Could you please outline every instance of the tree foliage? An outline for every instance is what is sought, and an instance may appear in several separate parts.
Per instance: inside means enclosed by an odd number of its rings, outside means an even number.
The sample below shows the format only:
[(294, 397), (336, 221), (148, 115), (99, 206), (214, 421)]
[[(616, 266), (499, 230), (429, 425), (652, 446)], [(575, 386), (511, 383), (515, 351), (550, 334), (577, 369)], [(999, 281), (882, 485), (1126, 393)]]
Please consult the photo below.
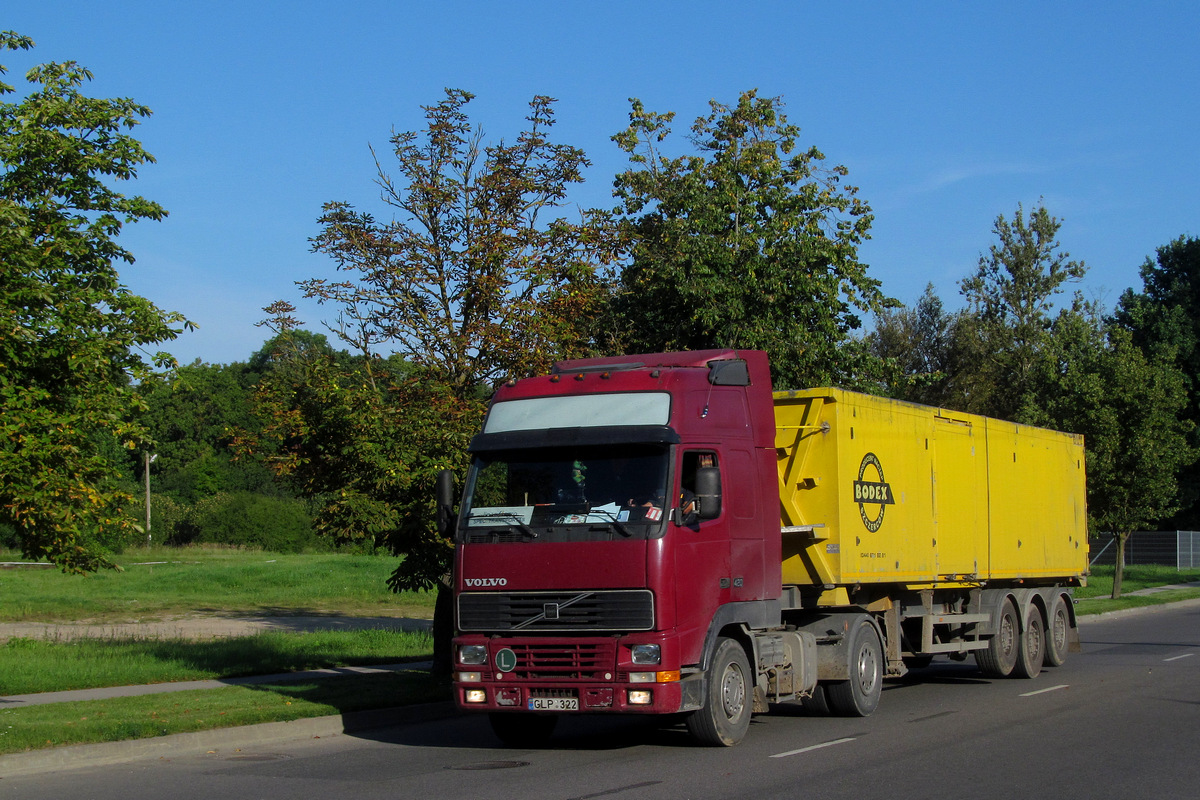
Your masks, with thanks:
[[(306, 495), (320, 500), (317, 527), (338, 536), (377, 541), (405, 558), (392, 580), (396, 588), (429, 588), (448, 572), (452, 548), (434, 531), (434, 485), (440, 469), (465, 473), (467, 441), (480, 422), (493, 383), (546, 367), (556, 359), (589, 353), (593, 321), (606, 295), (605, 270), (617, 252), (618, 240), (602, 213), (585, 211), (577, 222), (559, 216), (571, 187), (581, 182), (587, 159), (580, 149), (552, 142), (553, 99), (537, 96), (530, 102), (526, 128), (510, 143), (487, 144), (465, 113), (471, 94), (449, 89), (441, 103), (424, 108), (426, 129), (393, 134), (391, 140), (398, 178), (375, 159), (382, 202), (396, 217), (384, 223), (344, 202), (326, 204), (313, 250), (330, 255), (344, 279), (301, 281), (305, 296), (336, 307), (339, 316), (328, 328), (355, 352), (352, 358), (286, 348), (276, 357), (282, 365), (261, 384), (260, 400), (272, 420), (260, 436), (242, 446), (263, 456)], [(297, 324), (290, 303), (274, 305), (270, 325), (292, 343)]]
[(1056, 238), (1062, 223), (1041, 204), (1026, 217), (1020, 204), (1010, 221), (1002, 215), (997, 216), (993, 230), (999, 241), (991, 245), (987, 254), (981, 255), (976, 271), (961, 282), (960, 289), (976, 322), (975, 351), (966, 357), (974, 361), (975, 378), (966, 398), (970, 410), (1005, 419), (1018, 419), (1024, 403), (1037, 401), (1029, 396), (1033, 372), (1050, 338), (1054, 302), (1066, 282), (1080, 280), (1087, 271), (1083, 262), (1071, 260)]
[(392, 348), (413, 363), (430, 367), (464, 397), (485, 385), (547, 367), (556, 357), (584, 354), (591, 342), (591, 322), (605, 297), (604, 268), (616, 255), (616, 239), (599, 211), (582, 212), (579, 222), (557, 216), (572, 185), (582, 183), (587, 160), (581, 149), (551, 142), (549, 135), (555, 122), (553, 100), (539, 95), (530, 102), (526, 129), (511, 143), (483, 144), (483, 133), (471, 124), (465, 109), (473, 95), (448, 89), (438, 105), (424, 107), (427, 129), (393, 134), (391, 139), (399, 180), (375, 159), (382, 201), (397, 217), (384, 223), (344, 202), (327, 203), (313, 250), (331, 256), (347, 280), (335, 282), (315, 278), (301, 283), (305, 296), (336, 305), (340, 313), (333, 331), (357, 352), (368, 355)]
[[(129, 496), (115, 485), (112, 453), (119, 447), (142, 447), (145, 432), (134, 416), (141, 405), (132, 384), (150, 379), (154, 368), (174, 363), (166, 353), (144, 356), (143, 349), (174, 338), (187, 323), (179, 314), (165, 312), (120, 284), (116, 263), (134, 259), (116, 240), (124, 224), (144, 219), (159, 220), (167, 214), (159, 205), (140, 196), (125, 197), (110, 184), (135, 178), (139, 166), (154, 160), (128, 132), (151, 112), (131, 99), (95, 99), (81, 92), (92, 73), (73, 62), (37, 65), (26, 74), (31, 90), (18, 99), (0, 103), (0, 264), (0, 400), (5, 410), (0, 432), (0, 518), (17, 528), (21, 546), (27, 557), (48, 558), (68, 570), (89, 570), (107, 564), (106, 552), (135, 532), (121, 510)], [(0, 49), (27, 50), (34, 45), (28, 37), (5, 31), (0, 34)], [(17, 94), (14, 86), (0, 82), (0, 96)]]
[(947, 312), (931, 283), (915, 306), (886, 309), (877, 315), (875, 328), (867, 337), (868, 346), (880, 362), (881, 392), (892, 398), (942, 407), (965, 408), (971, 377), (967, 368), (974, 345), (975, 318), (965, 311)]
[(862, 323), (857, 312), (882, 310), (889, 303), (858, 258), (857, 247), (867, 238), (873, 215), (854, 187), (841, 184), (847, 168), (823, 166), (825, 156), (816, 148), (798, 149), (799, 128), (787, 122), (780, 98), (763, 98), (749, 90), (732, 106), (712, 101), (710, 114), (693, 123), (690, 139), (698, 154), (670, 157), (664, 151), (674, 114), (647, 111), (639, 100), (633, 100), (629, 128), (613, 137), (630, 158), (631, 167), (615, 181), (633, 257), (622, 273), (617, 301), (620, 324), (617, 334), (628, 349), (650, 351), (734, 346), (767, 350), (779, 385), (810, 385), (830, 382), (855, 383), (866, 353), (851, 338)]
[(1118, 540), (1117, 568), (1112, 597), (1120, 596), (1124, 546), (1132, 531), (1142, 530), (1174, 512), (1178, 501), (1177, 470), (1196, 456), (1187, 439), (1195, 425), (1183, 415), (1188, 401), (1183, 374), (1167, 359), (1137, 347), (1127, 329), (1103, 320), (1092, 310), (1077, 306), (1058, 315), (1031, 379), (1039, 402), (1027, 407), (1026, 422), (1083, 434), (1086, 446), (1089, 514), (1092, 530), (1112, 531)]
[[(1135, 342), (1144, 349), (1169, 360), (1182, 370), (1188, 390), (1188, 404), (1183, 415), (1193, 423), (1192, 445), (1200, 449), (1200, 301), (1200, 238), (1180, 237), (1157, 250), (1155, 259), (1147, 258), (1140, 270), (1143, 287), (1141, 293), (1128, 288), (1121, 297), (1116, 314), (1117, 321), (1130, 331)], [(1200, 524), (1200, 464), (1193, 462), (1182, 467), (1178, 477), (1180, 488), (1180, 512), (1168, 523), (1179, 528), (1196, 529)]]

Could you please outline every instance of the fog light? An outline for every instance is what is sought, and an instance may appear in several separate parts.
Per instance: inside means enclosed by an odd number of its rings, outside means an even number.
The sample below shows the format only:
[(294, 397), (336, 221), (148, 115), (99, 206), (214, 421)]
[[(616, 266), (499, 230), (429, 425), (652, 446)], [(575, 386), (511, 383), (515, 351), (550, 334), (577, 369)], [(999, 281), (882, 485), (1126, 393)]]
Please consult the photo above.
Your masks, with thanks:
[(629, 690), (627, 696), (629, 705), (650, 705), (652, 702), (652, 692), (649, 690)]
[(631, 647), (631, 654), (633, 663), (638, 664), (657, 664), (661, 663), (661, 647), (657, 644), (642, 644)]
[(482, 682), (482, 672), (459, 672), (457, 675), (457, 681), (461, 683), (478, 683)]
[(632, 672), (629, 676), (629, 683), (652, 683), (656, 682), (656, 672)]
[(486, 663), (487, 659), (487, 649), (485, 645), (461, 645), (458, 650), (458, 663), (465, 665), (482, 665)]
[(484, 703), (486, 700), (486, 692), (482, 689), (469, 689), (464, 692), (464, 700), (468, 703)]

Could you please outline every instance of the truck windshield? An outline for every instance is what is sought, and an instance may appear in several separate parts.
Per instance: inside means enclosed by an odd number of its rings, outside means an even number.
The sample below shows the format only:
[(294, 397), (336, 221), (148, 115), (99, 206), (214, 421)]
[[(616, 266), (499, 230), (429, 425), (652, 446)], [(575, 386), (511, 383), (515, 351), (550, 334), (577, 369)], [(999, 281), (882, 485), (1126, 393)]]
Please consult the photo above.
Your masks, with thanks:
[(586, 530), (621, 536), (646, 536), (652, 530), (658, 530), (669, 509), (667, 501), (667, 450), (663, 446), (621, 444), (480, 453), (473, 464), (461, 515), (464, 535), (513, 533), (530, 539), (560, 532)]

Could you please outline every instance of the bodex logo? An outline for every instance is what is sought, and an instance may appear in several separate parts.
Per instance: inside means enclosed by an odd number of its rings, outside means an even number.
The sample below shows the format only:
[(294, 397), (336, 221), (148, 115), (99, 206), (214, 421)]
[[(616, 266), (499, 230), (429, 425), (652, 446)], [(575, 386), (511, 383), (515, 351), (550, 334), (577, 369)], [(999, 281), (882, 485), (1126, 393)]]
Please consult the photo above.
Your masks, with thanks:
[(475, 588), (486, 587), (502, 587), (507, 585), (507, 578), (467, 578), (464, 582), (467, 587)]
[[(883, 523), (886, 505), (896, 504), (891, 486), (886, 482), (880, 461), (874, 453), (868, 452), (861, 462), (857, 481), (853, 483), (854, 501), (858, 506), (863, 524), (872, 533), (877, 532)], [(874, 472), (877, 480), (864, 480), (869, 477), (869, 472)], [(868, 506), (873, 508), (868, 512)]]

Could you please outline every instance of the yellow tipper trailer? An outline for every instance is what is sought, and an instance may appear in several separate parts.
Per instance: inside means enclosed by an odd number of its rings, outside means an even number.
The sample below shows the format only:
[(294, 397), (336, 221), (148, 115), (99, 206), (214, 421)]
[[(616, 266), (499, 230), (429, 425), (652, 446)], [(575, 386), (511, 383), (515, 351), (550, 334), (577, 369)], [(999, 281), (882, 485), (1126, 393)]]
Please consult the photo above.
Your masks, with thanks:
[(1088, 561), (1083, 441), (1080, 436), (835, 389), (774, 393), (783, 520), (785, 546), (783, 584), (843, 585), (872, 582), (925, 584), (1006, 579), (1082, 580)]
[[(919, 663), (936, 653), (960, 657), (973, 650), (985, 671), (996, 675), (1039, 669), (1032, 661), (1058, 662), (1078, 644), (1070, 589), (1084, 584), (1088, 561), (1084, 450), (1081, 436), (836, 389), (774, 392), (782, 535), (782, 581), (792, 609), (866, 607), (884, 621), (890, 672), (896, 674), (898, 662)], [(1014, 664), (1023, 645), (1030, 663)]]

